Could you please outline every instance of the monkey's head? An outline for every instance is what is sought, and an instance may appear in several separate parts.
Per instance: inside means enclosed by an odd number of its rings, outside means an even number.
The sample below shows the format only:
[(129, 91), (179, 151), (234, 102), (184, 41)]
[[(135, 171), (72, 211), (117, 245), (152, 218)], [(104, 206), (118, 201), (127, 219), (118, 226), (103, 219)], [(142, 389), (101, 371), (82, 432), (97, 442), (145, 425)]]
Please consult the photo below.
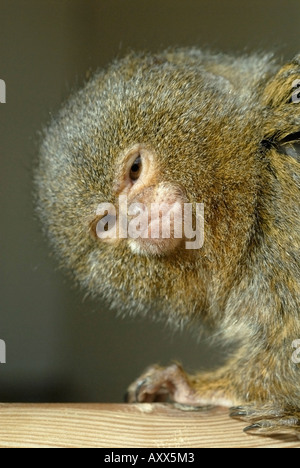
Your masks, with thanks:
[[(226, 58), (222, 73), (217, 72), (217, 55), (206, 65), (208, 58), (195, 51), (179, 51), (155, 56), (133, 55), (113, 64), (105, 71), (98, 72), (81, 90), (72, 96), (46, 131), (35, 176), (39, 213), (49, 238), (61, 261), (87, 290), (108, 300), (111, 305), (131, 312), (148, 310), (150, 306), (165, 309), (177, 316), (195, 314), (206, 305), (213, 290), (234, 281), (238, 265), (245, 254), (254, 233), (259, 192), (267, 165), (264, 161), (268, 120), (267, 104), (263, 104), (262, 80), (270, 79), (274, 65), (267, 66), (267, 59), (249, 58), (249, 72), (244, 73), (247, 60), (243, 58), (244, 83), (238, 75), (238, 65)], [(203, 212), (199, 205), (204, 204), (204, 245), (203, 240)], [(163, 233), (163, 220), (168, 224)]]

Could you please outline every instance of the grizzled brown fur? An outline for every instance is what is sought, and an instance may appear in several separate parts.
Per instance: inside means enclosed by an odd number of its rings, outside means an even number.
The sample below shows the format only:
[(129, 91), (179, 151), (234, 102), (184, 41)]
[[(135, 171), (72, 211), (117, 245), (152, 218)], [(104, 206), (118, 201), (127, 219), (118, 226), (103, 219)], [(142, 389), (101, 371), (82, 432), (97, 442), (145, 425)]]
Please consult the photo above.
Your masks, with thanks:
[[(203, 52), (196, 49), (180, 49), (155, 55), (133, 54), (96, 73), (83, 89), (72, 96), (46, 131), (35, 176), (38, 210), (48, 236), (63, 266), (71, 270), (76, 280), (87, 290), (108, 300), (113, 308), (130, 313), (163, 313), (168, 321), (186, 323), (198, 317), (221, 334), (225, 341), (238, 344), (238, 351), (225, 367), (216, 372), (187, 376), (178, 365), (163, 369), (155, 366), (129, 388), (129, 401), (155, 401), (169, 393), (175, 401), (196, 405), (211, 403), (240, 406), (232, 411), (232, 415), (250, 421), (250, 430), (263, 433), (297, 431), (300, 423), (300, 365), (292, 361), (292, 342), (300, 337), (300, 223), (300, 157), (298, 144), (300, 137), (300, 103), (292, 101), (294, 81), (300, 78), (300, 55), (283, 67), (270, 54), (235, 57)], [(181, 186), (189, 203), (203, 202), (205, 207), (205, 241), (202, 249), (190, 251), (180, 248), (174, 250), (171, 255), (141, 255), (130, 250), (126, 239), (114, 244), (105, 244), (90, 234), (98, 203), (116, 201), (115, 177), (120, 165), (120, 156), (129, 147), (138, 143), (147, 146), (156, 156), (154, 182)]]

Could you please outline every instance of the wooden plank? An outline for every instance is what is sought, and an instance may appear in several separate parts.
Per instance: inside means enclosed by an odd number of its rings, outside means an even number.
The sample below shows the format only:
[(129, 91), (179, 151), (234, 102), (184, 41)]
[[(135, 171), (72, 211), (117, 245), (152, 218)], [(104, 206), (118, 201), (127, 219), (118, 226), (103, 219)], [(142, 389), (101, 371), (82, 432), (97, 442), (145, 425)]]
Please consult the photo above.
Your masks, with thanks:
[(0, 447), (90, 447), (113, 448), (136, 448), (140, 447), (161, 448), (248, 447), (263, 448), (300, 447), (300, 440), (289, 436), (278, 438), (263, 437), (246, 435), (243, 431), (244, 423), (230, 419), (227, 410), (223, 408), (196, 412), (184, 411), (175, 408), (171, 405), (155, 403), (157, 404), (136, 404), (132, 405), (120, 404), (0, 404)]

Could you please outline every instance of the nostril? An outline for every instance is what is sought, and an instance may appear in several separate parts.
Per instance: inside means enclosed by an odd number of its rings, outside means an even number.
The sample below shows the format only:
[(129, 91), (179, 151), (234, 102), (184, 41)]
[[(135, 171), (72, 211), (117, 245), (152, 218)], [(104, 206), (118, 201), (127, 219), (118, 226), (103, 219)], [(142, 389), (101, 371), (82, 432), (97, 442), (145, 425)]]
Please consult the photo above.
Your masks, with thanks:
[(108, 231), (110, 226), (114, 226), (116, 222), (116, 218), (114, 215), (106, 214), (107, 215), (103, 215), (102, 218), (98, 220), (97, 226), (98, 226), (104, 229), (104, 231)]
[(116, 215), (107, 213), (106, 211), (106, 214), (99, 215), (95, 218), (91, 224), (91, 230), (94, 237), (101, 238), (103, 237), (103, 233), (107, 232), (111, 230), (115, 227), (116, 223)]
[(107, 232), (109, 231), (115, 226), (116, 222), (116, 217), (115, 215), (107, 214), (103, 216), (98, 220), (96, 228), (96, 232), (99, 238), (99, 233)]

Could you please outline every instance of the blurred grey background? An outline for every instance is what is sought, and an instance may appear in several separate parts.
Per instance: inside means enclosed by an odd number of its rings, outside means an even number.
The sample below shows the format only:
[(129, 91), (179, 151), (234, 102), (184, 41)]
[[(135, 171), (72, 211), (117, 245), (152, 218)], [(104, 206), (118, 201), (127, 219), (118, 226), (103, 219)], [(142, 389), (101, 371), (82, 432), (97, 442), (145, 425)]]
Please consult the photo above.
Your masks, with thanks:
[(300, 4), (298, 0), (144, 0), (0, 0), (0, 79), (5, 80), (7, 87), (7, 103), (0, 105), (0, 316), (0, 338), (6, 341), (8, 363), (0, 365), (0, 401), (121, 401), (127, 385), (149, 364), (155, 362), (167, 364), (174, 359), (180, 360), (190, 370), (215, 366), (224, 356), (224, 350), (208, 346), (208, 340), (201, 339), (199, 344), (189, 332), (175, 333), (161, 324), (155, 324), (148, 320), (122, 320), (107, 312), (101, 304), (85, 300), (82, 293), (75, 290), (57, 267), (41, 234), (39, 225), (33, 216), (31, 175), (32, 165), (37, 153), (38, 133), (73, 88), (80, 86), (88, 72), (102, 66), (131, 49), (146, 49), (152, 51), (175, 45), (184, 46), (194, 45), (227, 51), (275, 50), (282, 58), (289, 58), (300, 51), (299, 36)]

